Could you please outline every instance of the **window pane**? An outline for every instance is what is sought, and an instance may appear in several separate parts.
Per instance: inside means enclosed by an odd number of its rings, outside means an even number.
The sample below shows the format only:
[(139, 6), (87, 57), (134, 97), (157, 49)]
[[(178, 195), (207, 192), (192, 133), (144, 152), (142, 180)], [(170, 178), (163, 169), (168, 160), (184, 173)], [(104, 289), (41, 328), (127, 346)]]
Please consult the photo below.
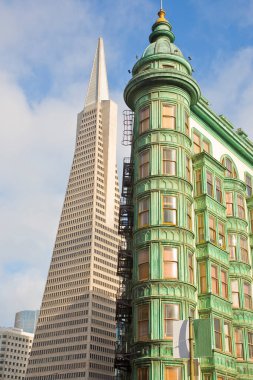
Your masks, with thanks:
[(225, 346), (225, 352), (227, 352), (231, 353), (232, 351), (231, 334), (231, 330), (230, 323), (226, 322), (224, 322), (224, 330)]
[(231, 280), (232, 299), (232, 306), (236, 308), (238, 308), (240, 306), (239, 301), (239, 291), (238, 280)]
[(179, 367), (166, 367), (165, 370), (165, 380), (180, 380), (182, 379), (181, 368)]
[(146, 249), (139, 251), (138, 256), (138, 262), (139, 276), (139, 280), (145, 280), (149, 278), (149, 251)]
[(246, 263), (249, 263), (248, 254), (248, 243), (247, 238), (246, 238), (242, 236), (240, 238), (240, 244), (241, 256), (241, 260)]
[(206, 173), (207, 177), (207, 194), (211, 196), (213, 196), (213, 176), (211, 172), (207, 171)]
[(252, 361), (253, 357), (253, 332), (248, 332), (248, 343), (249, 353), (249, 357)]
[(210, 143), (208, 141), (204, 140), (203, 141), (203, 150), (208, 153), (210, 153)]
[(219, 289), (218, 272), (218, 268), (216, 266), (212, 265), (211, 266), (211, 272), (212, 288), (212, 293), (217, 294), (219, 294)]
[(247, 309), (251, 309), (252, 307), (252, 303), (251, 288), (251, 284), (249, 283), (244, 282), (244, 288), (243, 286), (244, 292), (244, 307)]
[(173, 321), (175, 320), (179, 320), (179, 305), (175, 304), (165, 304), (164, 307), (164, 333), (166, 338), (172, 338), (173, 336)]
[(148, 339), (149, 331), (149, 305), (142, 305), (138, 307), (138, 338), (141, 340), (146, 340)]
[(236, 250), (237, 242), (236, 235), (234, 234), (228, 234), (229, 249), (230, 255), (230, 260), (235, 260), (236, 258)]
[(247, 196), (251, 196), (252, 194), (252, 177), (248, 175), (246, 175), (246, 190)]
[(238, 217), (242, 219), (245, 219), (245, 213), (244, 200), (242, 196), (238, 194), (237, 195), (237, 203), (238, 213)]
[(138, 372), (138, 380), (148, 380), (148, 368), (139, 368), (137, 374)]
[(221, 203), (222, 203), (222, 189), (221, 180), (217, 178), (216, 179), (216, 200)]
[(242, 359), (244, 358), (243, 341), (243, 334), (242, 329), (235, 328), (235, 341), (236, 351), (236, 355), (238, 359)]
[(213, 216), (209, 216), (209, 229), (210, 241), (215, 244), (216, 242), (216, 231), (215, 218)]
[(176, 106), (164, 104), (162, 108), (162, 128), (173, 129), (177, 128), (176, 127), (176, 119), (175, 114), (176, 116), (175, 107)]
[(226, 195), (226, 208), (227, 216), (232, 216), (234, 215), (233, 200), (233, 193), (229, 192), (227, 192)]
[(200, 289), (201, 293), (205, 293), (207, 290), (206, 272), (206, 262), (205, 264), (204, 262), (199, 264), (200, 281)]
[(221, 248), (225, 249), (226, 248), (225, 239), (225, 227), (223, 223), (222, 222), (218, 222), (218, 234), (219, 232), (218, 244)]
[(163, 151), (163, 174), (174, 175), (176, 175), (176, 150), (174, 149), (164, 148)]
[(204, 216), (205, 215), (202, 214), (198, 215), (198, 241), (199, 243), (205, 241), (204, 226)]
[(221, 323), (220, 319), (216, 318), (214, 318), (214, 324), (215, 340), (215, 346), (217, 349), (221, 349), (222, 347), (222, 338), (221, 327)]
[(139, 165), (139, 172), (140, 178), (143, 178), (148, 176), (149, 174), (149, 151), (147, 150), (140, 154)]
[(202, 176), (201, 169), (197, 169), (199, 170), (196, 170), (195, 176), (196, 180), (196, 195), (201, 195), (202, 193)]
[(163, 196), (163, 222), (166, 223), (175, 225), (177, 222), (177, 198), (172, 196)]
[(170, 247), (164, 247), (163, 252), (163, 268), (164, 278), (178, 278), (178, 253), (176, 248)]
[(144, 198), (139, 201), (139, 227), (141, 227), (145, 226), (149, 224), (149, 198)]
[(142, 133), (149, 129), (150, 112), (150, 108), (148, 107), (146, 107), (141, 110), (140, 111), (139, 117), (140, 119), (140, 133)]
[(200, 137), (198, 134), (194, 133), (193, 136), (193, 141), (194, 153), (196, 154), (201, 152)]
[(221, 277), (222, 293), (222, 298), (223, 296), (226, 300), (228, 297), (228, 287), (227, 272), (223, 270), (221, 270)]

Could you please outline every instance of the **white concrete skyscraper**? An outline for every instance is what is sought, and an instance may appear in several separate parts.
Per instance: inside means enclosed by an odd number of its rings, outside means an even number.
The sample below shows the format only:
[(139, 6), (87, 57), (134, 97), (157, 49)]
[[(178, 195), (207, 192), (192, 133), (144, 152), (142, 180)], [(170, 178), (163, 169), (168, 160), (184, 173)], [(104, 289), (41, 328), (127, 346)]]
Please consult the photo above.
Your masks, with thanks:
[(68, 379), (95, 379), (112, 380), (114, 376), (115, 314), (115, 299), (119, 283), (117, 275), (117, 254), (119, 241), (118, 226), (119, 197), (116, 160), (117, 105), (109, 99), (109, 95), (104, 52), (103, 40), (99, 38), (84, 108), (78, 115), (75, 152), (54, 249), (43, 298), (26, 378), (35, 380)]

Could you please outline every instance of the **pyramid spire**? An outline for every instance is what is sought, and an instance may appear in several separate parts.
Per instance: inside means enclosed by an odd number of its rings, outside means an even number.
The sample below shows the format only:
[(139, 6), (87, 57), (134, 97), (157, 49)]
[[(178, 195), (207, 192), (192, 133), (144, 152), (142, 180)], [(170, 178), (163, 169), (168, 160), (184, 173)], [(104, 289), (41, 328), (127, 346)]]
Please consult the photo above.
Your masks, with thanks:
[(101, 37), (98, 39), (98, 43), (94, 60), (88, 88), (88, 90), (85, 102), (85, 106), (95, 103), (102, 100), (109, 100), (109, 93), (107, 75), (105, 59), (104, 46), (103, 40)]

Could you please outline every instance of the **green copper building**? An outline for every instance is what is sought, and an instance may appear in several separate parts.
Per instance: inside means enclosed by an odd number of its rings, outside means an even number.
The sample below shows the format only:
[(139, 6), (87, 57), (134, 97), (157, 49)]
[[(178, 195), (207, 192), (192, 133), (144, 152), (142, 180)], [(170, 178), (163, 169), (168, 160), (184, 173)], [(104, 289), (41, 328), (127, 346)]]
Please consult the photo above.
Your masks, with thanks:
[(225, 117), (216, 115), (209, 107), (192, 75), (192, 67), (174, 42), (175, 38), (164, 11), (160, 10), (149, 39), (150, 43), (132, 70), (132, 77), (126, 87), (124, 95), (126, 103), (134, 115), (131, 158), (124, 162), (122, 194), (119, 230), (122, 235), (122, 245), (119, 251), (118, 273), (122, 278), (122, 292), (117, 302), (117, 312), (118, 340), (115, 363), (119, 379), (144, 380), (189, 380), (188, 359), (173, 359), (173, 320), (209, 319), (211, 324), (210, 336), (203, 336), (204, 345), (211, 341), (212, 355), (199, 360), (199, 373), (194, 379), (209, 380), (253, 380), (252, 252), (253, 240), (253, 200), (252, 191), (253, 169), (253, 144), (242, 130), (236, 130)]

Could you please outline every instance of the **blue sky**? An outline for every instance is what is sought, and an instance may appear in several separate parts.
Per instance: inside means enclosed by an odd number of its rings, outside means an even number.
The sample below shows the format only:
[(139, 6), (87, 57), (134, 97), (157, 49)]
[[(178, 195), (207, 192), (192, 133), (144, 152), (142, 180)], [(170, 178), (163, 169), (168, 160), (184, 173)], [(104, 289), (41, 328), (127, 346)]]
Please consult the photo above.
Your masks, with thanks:
[[(121, 140), (122, 126), (121, 112), (125, 108), (122, 97), (123, 89), (130, 77), (128, 72), (148, 44), (148, 37), (159, 7), (159, 0), (46, 0), (42, 1), (26, 0), (0, 0), (0, 150), (1, 154), (0, 167), (0, 226), (1, 230), (0, 241), (0, 326), (12, 325), (15, 311), (30, 308), (39, 308), (53, 247), (73, 154), (77, 113), (82, 109), (98, 36), (104, 39), (111, 96), (119, 105), (119, 145)], [(227, 116), (236, 126), (244, 129), (253, 140), (253, 0), (164, 0), (164, 6), (176, 37), (176, 43), (187, 57), (191, 55), (194, 74), (200, 85), (203, 95), (208, 98), (214, 110)], [(120, 147), (119, 159), (128, 154)]]

